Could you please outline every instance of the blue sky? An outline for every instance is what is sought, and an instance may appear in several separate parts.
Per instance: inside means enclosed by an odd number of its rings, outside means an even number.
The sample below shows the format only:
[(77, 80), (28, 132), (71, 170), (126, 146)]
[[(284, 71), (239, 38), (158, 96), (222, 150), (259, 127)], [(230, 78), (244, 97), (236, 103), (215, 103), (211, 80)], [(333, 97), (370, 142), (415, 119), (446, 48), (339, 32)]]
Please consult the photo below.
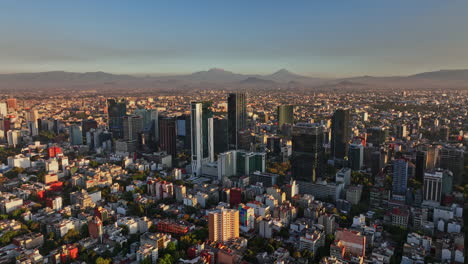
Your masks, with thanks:
[(383, 1), (311, 1), (202, 1), (130, 1), (101, 0), (97, 1), (28, 1), (6, 0), (0, 2), (0, 72), (31, 72), (55, 70), (78, 71), (103, 71), (117, 73), (186, 73), (215, 67), (242, 73), (269, 73), (284, 67), (298, 73), (314, 76), (387, 75), (410, 74), (429, 70), (468, 68), (468, 1), (459, 0)]

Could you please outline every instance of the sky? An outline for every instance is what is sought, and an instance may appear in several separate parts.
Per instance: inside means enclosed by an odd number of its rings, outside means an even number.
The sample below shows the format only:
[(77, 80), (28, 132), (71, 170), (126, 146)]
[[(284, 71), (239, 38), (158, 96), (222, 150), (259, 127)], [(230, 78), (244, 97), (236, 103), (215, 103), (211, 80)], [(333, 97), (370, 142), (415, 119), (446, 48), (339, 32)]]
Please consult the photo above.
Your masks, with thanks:
[(301, 74), (321, 77), (367, 75), (405, 75), (442, 69), (468, 69), (468, 1), (464, 0), (403, 0), (381, 1), (372, 0), (334, 1), (305, 1), (246, 0), (226, 1), (194, 0), (178, 1), (127, 0), (33, 1), (6, 0), (0, 2), (0, 73), (25, 72), (36, 72), (58, 70), (82, 72), (102, 71), (114, 73), (139, 74), (171, 74), (188, 73), (216, 67), (239, 73), (271, 73), (282, 68)]

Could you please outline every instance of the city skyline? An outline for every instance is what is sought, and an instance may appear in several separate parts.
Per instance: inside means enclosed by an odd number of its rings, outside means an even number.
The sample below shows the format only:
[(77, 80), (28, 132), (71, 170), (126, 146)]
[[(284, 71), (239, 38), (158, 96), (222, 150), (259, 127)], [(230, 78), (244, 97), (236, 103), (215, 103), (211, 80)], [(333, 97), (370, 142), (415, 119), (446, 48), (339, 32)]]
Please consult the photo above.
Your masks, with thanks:
[(426, 71), (468, 68), (466, 53), (463, 48), (468, 44), (465, 10), (468, 4), (459, 0), (448, 3), (437, 1), (425, 1), (424, 5), (399, 1), (388, 3), (378, 3), (371, 1), (341, 4), (300, 2), (294, 4), (277, 2), (261, 3), (238, 2), (229, 4), (212, 2), (159, 4), (148, 2), (132, 3), (120, 0), (112, 5), (101, 3), (76, 3), (59, 3), (48, 0), (40, 3), (30, 3), (26, 8), (17, 2), (5, 3), (0, 14), (0, 33), (5, 39), (0, 45), (0, 73), (25, 72), (37, 72), (59, 70), (78, 72), (100, 71), (130, 74), (183, 74), (216, 67), (246, 74), (265, 74), (284, 68), (302, 75), (318, 77), (344, 77), (358, 75), (408, 75)]

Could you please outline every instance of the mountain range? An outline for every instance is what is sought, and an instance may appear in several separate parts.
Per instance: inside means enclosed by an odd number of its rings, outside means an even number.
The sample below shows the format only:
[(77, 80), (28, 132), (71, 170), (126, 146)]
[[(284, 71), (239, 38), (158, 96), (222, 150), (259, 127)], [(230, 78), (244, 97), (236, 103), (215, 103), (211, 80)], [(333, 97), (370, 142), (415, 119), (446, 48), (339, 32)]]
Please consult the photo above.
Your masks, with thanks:
[(426, 72), (408, 76), (377, 77), (373, 76), (361, 76), (348, 78), (334, 79), (317, 78), (299, 75), (283, 69), (268, 75), (258, 75), (240, 74), (217, 68), (196, 72), (191, 74), (166, 76), (138, 76), (114, 74), (102, 72), (88, 72), (82, 73), (59, 71), (28, 73), (0, 74), (0, 89), (26, 89), (36, 87), (40, 88), (55, 87), (84, 89), (103, 85), (119, 87), (150, 87), (190, 85), (208, 85), (251, 86), (269, 86), (276, 87), (288, 85), (308, 87), (337, 88), (374, 86), (379, 87), (403, 87), (414, 88), (418, 87), (439, 88), (468, 88), (468, 70), (443, 70), (431, 72)]

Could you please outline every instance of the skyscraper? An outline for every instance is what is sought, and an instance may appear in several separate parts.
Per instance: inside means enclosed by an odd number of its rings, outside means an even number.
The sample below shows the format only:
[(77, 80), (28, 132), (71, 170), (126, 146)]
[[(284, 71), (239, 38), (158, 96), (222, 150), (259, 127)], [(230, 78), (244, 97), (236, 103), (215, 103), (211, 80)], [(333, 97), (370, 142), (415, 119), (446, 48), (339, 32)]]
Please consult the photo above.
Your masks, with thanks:
[(207, 160), (214, 156), (213, 131), (213, 114), (210, 108), (211, 104), (210, 102), (191, 102), (191, 133), (192, 167), (192, 173), (195, 175), (201, 175), (202, 162)]
[(460, 185), (463, 183), (462, 174), (463, 176), (464, 157), (464, 153), (463, 149), (459, 149), (455, 147), (449, 146), (444, 146), (440, 151), (440, 167), (444, 169), (450, 170), (453, 174), (455, 184)]
[(7, 104), (3, 102), (0, 102), (0, 116), (1, 116), (5, 117), (8, 113), (7, 106)]
[(214, 118), (213, 120), (214, 136), (214, 152), (218, 154), (221, 153), (226, 152), (228, 149), (228, 143), (227, 139), (228, 137), (228, 133), (227, 126), (228, 120), (223, 118)]
[(416, 165), (415, 172), (415, 177), (418, 181), (422, 182), (424, 177), (424, 173), (426, 168), (426, 152), (424, 151), (418, 151), (416, 154), (416, 158), (415, 167)]
[(277, 107), (278, 123), (278, 127), (281, 131), (283, 125), (286, 124), (294, 124), (294, 106), (292, 105), (281, 105)]
[(246, 97), (246, 94), (238, 92), (239, 93), (230, 93), (228, 96), (228, 143), (230, 149), (237, 149), (239, 145), (238, 133), (243, 130), (246, 129), (247, 123)]
[(222, 242), (230, 239), (239, 237), (239, 211), (234, 209), (218, 209), (208, 213), (208, 222), (209, 236), (209, 240), (214, 241), (218, 241)]
[(320, 124), (300, 123), (293, 127), (292, 136), (292, 174), (293, 178), (299, 181), (314, 182), (318, 179), (316, 178), (322, 176), (323, 168), (323, 129)]
[(139, 116), (133, 115), (129, 116), (126, 116), (122, 117), (123, 123), (123, 137), (125, 141), (131, 141), (138, 140), (138, 133), (140, 133), (143, 129), (143, 118)]
[(160, 134), (159, 146), (160, 150), (166, 151), (168, 154), (172, 155), (173, 159), (176, 157), (176, 122), (175, 118), (168, 117), (164, 117), (159, 120), (159, 136)]
[(83, 141), (82, 128), (80, 125), (75, 125), (77, 124), (70, 126), (70, 139), (71, 145), (83, 145)]
[(123, 118), (126, 114), (126, 103), (125, 99), (118, 99), (120, 100), (112, 99), (108, 99), (107, 101), (108, 121), (109, 131), (112, 132), (114, 138), (122, 138), (123, 136)]
[(395, 159), (393, 162), (393, 167), (392, 186), (393, 194), (401, 195), (405, 195), (407, 190), (408, 170), (408, 162), (404, 159)]
[(350, 115), (348, 109), (339, 109), (335, 111), (332, 120), (332, 135), (331, 148), (332, 156), (336, 159), (344, 159), (348, 152), (348, 141), (350, 137), (351, 132), (350, 131)]
[(424, 195), (423, 197), (424, 201), (428, 201), (433, 202), (440, 203), (442, 198), (442, 190), (443, 172), (441, 171), (437, 171), (435, 172), (428, 172), (424, 174), (424, 180), (423, 189)]
[(14, 110), (16, 110), (17, 106), (17, 99), (15, 98), (9, 98), (6, 100), (7, 106), (9, 111)]
[(364, 148), (362, 144), (351, 144), (349, 148), (349, 165), (352, 170), (356, 171), (361, 169), (363, 165), (364, 157)]

